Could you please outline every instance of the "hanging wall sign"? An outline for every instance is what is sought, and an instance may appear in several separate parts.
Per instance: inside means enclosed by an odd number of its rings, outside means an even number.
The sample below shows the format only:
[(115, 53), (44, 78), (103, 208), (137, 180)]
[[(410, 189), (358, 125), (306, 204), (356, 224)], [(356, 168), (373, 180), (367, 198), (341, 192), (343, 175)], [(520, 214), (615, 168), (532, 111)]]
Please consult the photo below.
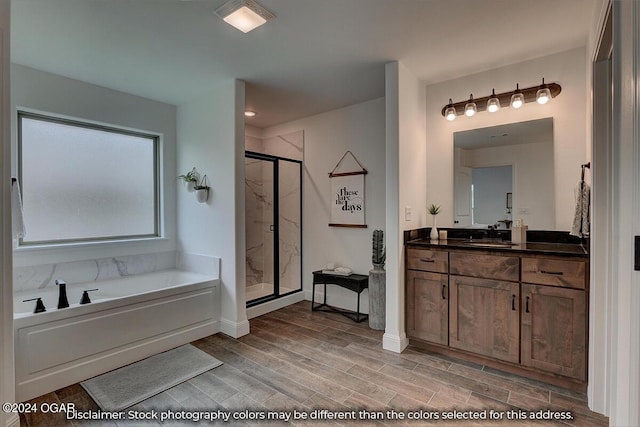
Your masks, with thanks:
[[(355, 227), (366, 228), (365, 217), (365, 176), (368, 172), (362, 166), (351, 152), (347, 151), (340, 160), (334, 169), (329, 175), (331, 182), (331, 221), (328, 226), (337, 227)], [(359, 170), (349, 170), (342, 172), (338, 172), (347, 155), (350, 155), (353, 160), (359, 166)]]

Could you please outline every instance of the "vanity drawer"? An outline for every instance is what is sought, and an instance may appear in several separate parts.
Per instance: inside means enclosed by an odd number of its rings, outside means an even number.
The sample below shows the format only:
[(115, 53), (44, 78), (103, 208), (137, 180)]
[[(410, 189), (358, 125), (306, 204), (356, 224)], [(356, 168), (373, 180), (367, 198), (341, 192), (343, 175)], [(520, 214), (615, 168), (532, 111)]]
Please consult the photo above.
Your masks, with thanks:
[(522, 282), (572, 288), (581, 289), (585, 289), (587, 273), (586, 261), (545, 258), (528, 258), (522, 257)]
[(408, 269), (441, 273), (448, 273), (448, 252), (413, 248), (407, 248), (407, 257), (406, 264)]
[(520, 278), (520, 266), (519, 257), (515, 256), (506, 256), (483, 254), (479, 254), (474, 251), (467, 252), (450, 252), (450, 274), (455, 275), (467, 276), (503, 280), (517, 282)]

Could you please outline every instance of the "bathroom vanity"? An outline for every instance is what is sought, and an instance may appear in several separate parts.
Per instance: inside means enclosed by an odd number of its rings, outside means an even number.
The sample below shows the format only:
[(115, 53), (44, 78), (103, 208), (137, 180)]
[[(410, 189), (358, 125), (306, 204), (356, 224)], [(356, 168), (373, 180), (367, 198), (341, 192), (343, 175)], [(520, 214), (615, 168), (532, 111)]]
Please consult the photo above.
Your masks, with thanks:
[(407, 232), (405, 236), (406, 260), (406, 328), (411, 344), (533, 378), (581, 391), (586, 389), (589, 280), (588, 254), (584, 244), (576, 243), (559, 243), (531, 242), (520, 245), (513, 245), (503, 241), (465, 238), (435, 241)]

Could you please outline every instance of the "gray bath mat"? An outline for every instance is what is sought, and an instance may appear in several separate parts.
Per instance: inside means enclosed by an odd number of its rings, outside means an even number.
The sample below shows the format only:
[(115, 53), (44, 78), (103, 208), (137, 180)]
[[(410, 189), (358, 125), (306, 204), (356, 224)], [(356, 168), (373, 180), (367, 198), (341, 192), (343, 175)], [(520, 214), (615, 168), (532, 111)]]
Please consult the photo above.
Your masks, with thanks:
[(143, 360), (101, 375), (80, 383), (81, 385), (104, 411), (120, 411), (216, 367), (221, 366), (222, 362), (191, 345), (186, 345), (155, 355)]

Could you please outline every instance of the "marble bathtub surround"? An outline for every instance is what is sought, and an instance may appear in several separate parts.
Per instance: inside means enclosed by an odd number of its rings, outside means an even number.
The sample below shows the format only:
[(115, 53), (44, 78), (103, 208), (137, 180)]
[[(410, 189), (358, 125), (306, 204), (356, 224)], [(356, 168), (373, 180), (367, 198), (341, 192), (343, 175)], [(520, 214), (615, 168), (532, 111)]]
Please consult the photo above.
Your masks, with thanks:
[(219, 277), (219, 258), (205, 256), (172, 251), (134, 255), (68, 262), (18, 267), (14, 267), (14, 291), (17, 292), (34, 289), (41, 289), (51, 286), (55, 286), (55, 280), (60, 278), (65, 280), (68, 284), (94, 282), (128, 276), (148, 273), (176, 268)]

